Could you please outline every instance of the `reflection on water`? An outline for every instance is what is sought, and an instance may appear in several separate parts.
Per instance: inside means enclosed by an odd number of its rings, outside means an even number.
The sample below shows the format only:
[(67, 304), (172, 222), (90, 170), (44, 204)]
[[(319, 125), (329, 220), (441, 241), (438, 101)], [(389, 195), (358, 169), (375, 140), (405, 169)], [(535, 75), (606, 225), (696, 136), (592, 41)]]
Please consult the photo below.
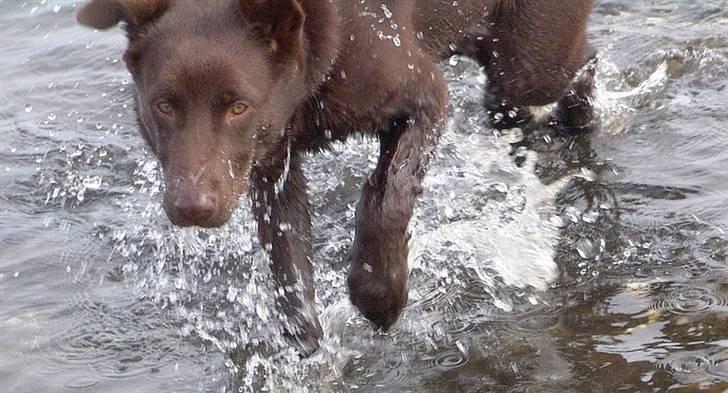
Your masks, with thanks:
[(364, 139), (309, 159), (305, 168), (310, 181), (314, 216), (318, 306), (326, 335), (320, 351), (302, 360), (279, 334), (281, 317), (274, 309), (268, 260), (257, 243), (248, 210), (242, 208), (227, 227), (209, 231), (173, 228), (159, 206), (160, 173), (135, 131), (129, 77), (119, 59), (125, 41), (121, 33), (91, 33), (73, 25), (71, 0), (0, 2), (0, 131), (0, 256), (0, 379), (9, 392), (93, 391), (104, 392), (308, 391), (313, 392), (461, 392), (726, 391), (728, 384), (728, 150), (725, 89), (728, 78), (728, 6), (721, 0), (705, 1), (688, 6), (676, 0), (645, 1), (599, 0), (590, 33), (600, 51), (597, 96), (601, 125), (595, 133), (568, 137), (545, 127), (497, 132), (486, 125), (480, 103), (483, 76), (470, 60), (454, 58), (445, 64), (452, 100), (448, 133), (440, 145), (412, 226), (410, 302), (401, 321), (388, 334), (373, 331), (348, 302), (345, 287), (345, 256), (352, 239), (354, 209), (362, 183), (376, 162), (376, 143)]

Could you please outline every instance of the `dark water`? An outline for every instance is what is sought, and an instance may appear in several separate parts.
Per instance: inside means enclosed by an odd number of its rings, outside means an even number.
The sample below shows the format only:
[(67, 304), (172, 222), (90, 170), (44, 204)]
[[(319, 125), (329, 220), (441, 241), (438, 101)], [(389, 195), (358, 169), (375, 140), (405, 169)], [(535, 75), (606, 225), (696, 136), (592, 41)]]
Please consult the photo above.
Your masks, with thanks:
[(120, 59), (125, 40), (120, 32), (94, 33), (73, 25), (73, 1), (0, 0), (0, 392), (216, 392), (220, 391), (327, 392), (659, 392), (728, 392), (728, 15), (728, 1), (599, 1), (589, 32), (600, 53), (598, 104), (602, 115), (601, 127), (590, 135), (563, 137), (546, 128), (498, 133), (488, 127), (479, 104), (483, 77), (470, 61), (454, 58), (445, 65), (451, 84), (451, 124), (431, 171), (413, 228), (411, 300), (402, 320), (390, 334), (375, 333), (347, 303), (343, 259), (353, 234), (352, 220), (359, 187), (377, 157), (374, 143), (358, 140), (308, 162), (315, 215), (318, 305), (327, 334), (321, 351), (302, 361), (281, 340), (272, 301), (266, 260), (255, 241), (248, 213), (243, 209), (228, 227), (208, 232), (172, 228), (159, 208), (159, 172), (135, 130), (130, 80)]

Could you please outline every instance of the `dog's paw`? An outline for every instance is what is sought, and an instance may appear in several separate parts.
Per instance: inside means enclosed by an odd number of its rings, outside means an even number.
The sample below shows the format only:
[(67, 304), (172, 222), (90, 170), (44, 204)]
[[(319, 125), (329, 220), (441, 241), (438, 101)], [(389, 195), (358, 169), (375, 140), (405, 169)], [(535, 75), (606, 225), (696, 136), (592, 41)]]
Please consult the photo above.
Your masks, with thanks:
[(550, 125), (562, 133), (569, 134), (573, 134), (591, 131), (595, 125), (595, 116), (593, 99), (596, 68), (596, 58), (594, 58), (587, 63), (574, 80), (568, 93), (558, 101), (557, 106), (551, 115)]
[(283, 314), (283, 336), (289, 341), (297, 347), (302, 357), (308, 357), (319, 348), (320, 344), (319, 342), (323, 336), (323, 331), (316, 312), (314, 305), (303, 301), (297, 296), (290, 296), (279, 299), (278, 307)]
[(302, 358), (306, 358), (310, 356), (320, 348), (320, 341), (323, 335), (320, 325), (306, 327), (303, 332), (293, 333), (286, 331), (285, 336), (294, 343), (298, 352)]
[(351, 302), (362, 312), (366, 318), (379, 328), (386, 331), (398, 320), (407, 301), (408, 296), (407, 285), (408, 278), (406, 273), (376, 272), (372, 266), (366, 263), (353, 262), (347, 280)]
[(484, 96), (484, 106), (487, 112), (492, 127), (501, 130), (525, 126), (532, 121), (534, 117), (527, 107), (518, 107), (509, 103), (508, 101), (500, 99), (490, 93), (486, 92)]

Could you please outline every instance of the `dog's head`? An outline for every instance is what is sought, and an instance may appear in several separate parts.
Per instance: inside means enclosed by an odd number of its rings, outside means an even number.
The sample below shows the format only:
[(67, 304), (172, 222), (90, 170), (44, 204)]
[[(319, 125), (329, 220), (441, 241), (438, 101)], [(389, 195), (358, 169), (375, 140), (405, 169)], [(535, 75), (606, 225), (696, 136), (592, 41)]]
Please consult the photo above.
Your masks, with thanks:
[(124, 59), (137, 87), (137, 112), (142, 134), (162, 164), (166, 185), (164, 208), (175, 225), (211, 227), (222, 225), (228, 220), (240, 195), (247, 191), (250, 174), (254, 165), (264, 165), (287, 138), (285, 128), (296, 107), (306, 96), (304, 68), (305, 64), (304, 15), (299, 0), (228, 0), (212, 1), (182, 0), (91, 0), (80, 6), (76, 16), (82, 25), (98, 29), (108, 29), (123, 21), (126, 25), (129, 43)]

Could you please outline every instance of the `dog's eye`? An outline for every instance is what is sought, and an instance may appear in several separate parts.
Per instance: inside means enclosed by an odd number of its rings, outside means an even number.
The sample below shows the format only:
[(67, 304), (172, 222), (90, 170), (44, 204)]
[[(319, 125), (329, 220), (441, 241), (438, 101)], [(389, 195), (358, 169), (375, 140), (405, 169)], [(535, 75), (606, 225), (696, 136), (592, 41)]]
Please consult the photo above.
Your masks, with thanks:
[(246, 104), (240, 101), (234, 102), (231, 108), (231, 113), (234, 115), (241, 115), (245, 112), (247, 111), (248, 107)]
[(173, 109), (172, 105), (170, 102), (166, 101), (161, 101), (156, 104), (157, 109), (162, 113), (168, 115), (172, 113)]

